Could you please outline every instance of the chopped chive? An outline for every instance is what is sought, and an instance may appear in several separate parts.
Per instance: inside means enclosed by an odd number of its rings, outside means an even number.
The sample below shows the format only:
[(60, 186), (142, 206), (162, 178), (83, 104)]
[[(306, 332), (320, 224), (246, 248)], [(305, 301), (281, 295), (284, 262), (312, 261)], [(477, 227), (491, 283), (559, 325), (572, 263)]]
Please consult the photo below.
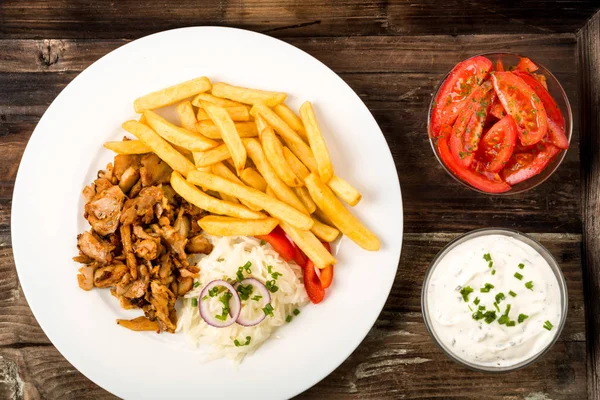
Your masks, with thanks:
[(543, 327), (549, 331), (552, 330), (553, 326), (553, 325), (550, 321), (546, 320), (543, 326)]
[(240, 343), (239, 340), (235, 339), (234, 342), (235, 347), (246, 346), (250, 344), (251, 338), (250, 336), (246, 336), (246, 341), (244, 343)]
[(289, 314), (286, 318), (286, 322), (288, 323), (292, 321), (292, 316), (290, 315)]
[(241, 284), (239, 284), (237, 288), (237, 293), (238, 291), (241, 300), (247, 300), (252, 293), (253, 291), (253, 285), (249, 284), (245, 286)]
[(207, 297), (206, 295), (202, 297), (202, 301), (206, 301), (208, 299), (208, 295)]
[(477, 296), (476, 299), (472, 302), (476, 305), (479, 305), (480, 301), (480, 300)]
[(495, 275), (496, 273), (496, 269), (493, 269), (491, 272), (492, 275)]
[(266, 242), (265, 240), (261, 240), (260, 243), (261, 246), (263, 246), (267, 243)]
[(251, 300), (256, 301), (260, 301), (258, 300), (262, 299), (262, 296), (260, 295), (256, 295), (252, 297)]
[(218, 287), (215, 287), (211, 289), (208, 292), (210, 297), (214, 297), (218, 295), (219, 290)]
[(510, 289), (509, 294), (510, 296), (515, 297), (517, 296), (517, 294), (511, 290)]
[(497, 319), (495, 311), (487, 311), (484, 315), (486, 324), (489, 324), (495, 320)]
[(489, 261), (488, 264), (488, 268), (492, 268), (493, 264), (493, 261)]
[(504, 293), (500, 292), (501, 293), (498, 293), (495, 297), (496, 302), (499, 303), (503, 300), (505, 299), (505, 297)]
[(522, 280), (523, 279), (523, 275), (518, 272), (517, 271), (514, 275), (514, 277), (518, 279), (518, 280)]
[(477, 308), (480, 310), (485, 310), (486, 308), (486, 307), (482, 305)]
[(487, 253), (483, 255), (484, 260), (489, 262), (490, 260), (491, 262), (491, 257), (490, 253)]
[(223, 262), (225, 259), (221, 257), (217, 259), (217, 262)]
[(512, 321), (509, 321), (505, 324), (509, 327), (512, 327), (516, 325), (516, 324), (514, 320), (510, 320)]
[(499, 313), (500, 311), (500, 307), (499, 309), (498, 303), (494, 302), (493, 304), (495, 308), (496, 308)]
[(196, 282), (193, 284), (193, 288), (198, 288), (196, 287), (200, 286), (200, 282), (196, 281), (198, 282)]
[(473, 311), (473, 310), (469, 304), (468, 306), (469, 309), (472, 313)]
[(525, 287), (528, 289), (533, 291), (533, 286), (534, 286), (532, 281), (528, 281), (530, 282), (525, 283)]
[(527, 315), (525, 314), (519, 314), (518, 319), (518, 323), (521, 323), (530, 316)]
[(198, 299), (194, 297), (195, 298), (190, 299), (192, 300), (191, 302), (193, 307), (197, 307), (198, 305)]
[(507, 315), (507, 317), (509, 313), (511, 308), (511, 304), (508, 304), (506, 309), (504, 315)]
[(273, 316), (273, 310), (274, 310), (271, 304), (269, 303), (267, 303), (263, 309), (262, 309), (265, 315), (268, 316)]
[(243, 267), (246, 272), (247, 273), (251, 273), (251, 269), (252, 263), (249, 261), (247, 261), (244, 265)]
[(268, 280), (265, 285), (268, 290), (272, 293), (274, 293), (278, 291), (278, 287), (275, 283), (277, 282), (274, 280)]
[(461, 294), (464, 301), (467, 302), (468, 302), (468, 295), (474, 291), (470, 286), (465, 286), (467, 287), (463, 287), (460, 291), (460, 295)]
[(485, 283), (484, 288), (480, 288), (480, 292), (484, 293), (488, 293), (490, 290), (494, 288), (494, 285), (493, 285), (489, 283)]
[(498, 319), (498, 323), (501, 325), (503, 325), (509, 322), (509, 317), (507, 315), (503, 315)]
[(296, 308), (296, 309), (293, 310), (293, 314), (296, 316), (300, 314), (300, 310)]
[(236, 278), (238, 282), (240, 282), (244, 279), (243, 272), (243, 267), (239, 267), (236, 273)]
[(521, 264), (518, 264), (518, 268), (521, 269), (523, 269), (525, 265), (523, 263), (519, 263)]

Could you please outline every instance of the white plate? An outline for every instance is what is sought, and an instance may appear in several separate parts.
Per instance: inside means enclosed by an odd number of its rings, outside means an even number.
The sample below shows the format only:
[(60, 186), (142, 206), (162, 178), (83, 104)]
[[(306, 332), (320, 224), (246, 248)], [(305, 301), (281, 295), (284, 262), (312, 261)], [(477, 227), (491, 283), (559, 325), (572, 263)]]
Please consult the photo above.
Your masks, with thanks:
[[(17, 271), (28, 302), (41, 327), (65, 358), (90, 379), (107, 390), (123, 398), (257, 398), (289, 398), (307, 389), (325, 377), (344, 361), (366, 336), (384, 305), (395, 277), (402, 243), (402, 202), (396, 169), (388, 147), (379, 127), (366, 107), (346, 83), (323, 64), (295, 47), (263, 35), (241, 30), (211, 27), (196, 27), (163, 32), (129, 43), (105, 56), (76, 77), (52, 103), (34, 131), (21, 163), (14, 192), (12, 215), (12, 240)], [(346, 238), (341, 240), (334, 282), (323, 304), (306, 306), (303, 312), (235, 370), (227, 359), (202, 364), (180, 334), (136, 333), (117, 326), (114, 319), (132, 317), (140, 313), (122, 310), (106, 290), (81, 291), (76, 282), (77, 265), (70, 259), (77, 254), (76, 235), (89, 228), (82, 216), (83, 201), (81, 191), (114, 156), (101, 145), (108, 140), (119, 140), (124, 134), (120, 123), (135, 116), (131, 102), (139, 95), (202, 75), (239, 85), (288, 92), (290, 106), (297, 109), (305, 99), (313, 102), (338, 174), (353, 183), (365, 196), (353, 212), (382, 239), (382, 250), (375, 253), (364, 251)]]

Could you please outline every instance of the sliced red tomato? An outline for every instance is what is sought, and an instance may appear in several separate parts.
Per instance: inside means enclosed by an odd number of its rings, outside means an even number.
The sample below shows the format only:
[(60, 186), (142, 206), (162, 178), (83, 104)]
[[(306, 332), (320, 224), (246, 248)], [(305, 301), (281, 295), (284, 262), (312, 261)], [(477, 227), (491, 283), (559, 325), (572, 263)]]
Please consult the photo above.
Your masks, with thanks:
[(517, 70), (528, 72), (533, 72), (539, 69), (539, 67), (528, 58), (524, 57), (521, 57), (517, 66)]
[(556, 102), (542, 83), (531, 74), (521, 71), (514, 71), (513, 73), (523, 80), (528, 85), (532, 88), (541, 101), (546, 111), (548, 118), (552, 120), (560, 126), (564, 130), (565, 125), (563, 116)]
[(486, 176), (480, 173), (464, 167), (457, 163), (451, 153), (449, 146), (449, 138), (451, 135), (451, 127), (447, 126), (442, 127), (442, 131), (438, 139), (438, 152), (441, 159), (444, 164), (452, 173), (465, 182), (474, 187), (485, 192), (492, 193), (500, 193), (505, 192), (511, 189), (510, 185), (502, 181), (497, 174), (494, 174), (494, 179), (490, 179)]
[(274, 249), (286, 262), (292, 260), (297, 256), (296, 253), (297, 248), (287, 237), (282, 229), (278, 225), (272, 232), (267, 235), (256, 236), (257, 239), (262, 240), (270, 244)]
[[(319, 279), (320, 277), (321, 284), (324, 289), (328, 288), (331, 284), (333, 279), (334, 273), (334, 265), (330, 265), (320, 270)], [(322, 242), (325, 248), (330, 252), (331, 252), (330, 244), (326, 242)]]
[(315, 267), (312, 261), (309, 259), (304, 270), (304, 285), (308, 296), (312, 303), (317, 304), (321, 302), (324, 299), (325, 291), (315, 269)]
[(501, 59), (498, 59), (496, 62), (496, 71), (505, 71), (503, 63)]
[(450, 149), (457, 163), (465, 167), (469, 167), (478, 148), (479, 143), (491, 102), (493, 93), (491, 84), (487, 81), (481, 86), (475, 89), (470, 100), (460, 113), (452, 129), (452, 135), (450, 139)]
[(507, 115), (490, 128), (485, 134), (481, 141), (481, 153), (485, 170), (496, 173), (500, 171), (510, 159), (515, 147), (517, 139), (517, 128), (512, 116)]
[(538, 74), (532, 74), (533, 77), (547, 90), (548, 90), (547, 80), (545, 76), (546, 75)]
[(560, 149), (552, 144), (548, 143), (539, 143), (537, 146), (540, 150), (523, 153), (515, 153), (511, 158), (503, 170), (501, 174), (507, 183), (514, 185), (529, 179), (543, 171), (560, 151)]
[(495, 92), (494, 95), (490, 109), (489, 113), (498, 119), (502, 119), (506, 114), (504, 108), (500, 102)]
[(495, 91), (506, 112), (514, 118), (518, 128), (519, 139), (523, 145), (530, 145), (538, 142), (547, 134), (547, 117), (545, 109), (540, 99), (533, 90), (520, 78), (516, 75), (510, 72), (497, 72), (492, 75), (492, 80)]
[(452, 125), (474, 89), (481, 84), (488, 75), (492, 67), (492, 62), (488, 59), (482, 56), (477, 56), (461, 62), (454, 67), (442, 85), (436, 97), (430, 121), (431, 133), (434, 137), (439, 135), (442, 125), (448, 124)]
[(556, 123), (552, 119), (548, 119), (548, 129), (547, 140), (552, 144), (562, 149), (569, 149), (569, 141), (563, 129)]

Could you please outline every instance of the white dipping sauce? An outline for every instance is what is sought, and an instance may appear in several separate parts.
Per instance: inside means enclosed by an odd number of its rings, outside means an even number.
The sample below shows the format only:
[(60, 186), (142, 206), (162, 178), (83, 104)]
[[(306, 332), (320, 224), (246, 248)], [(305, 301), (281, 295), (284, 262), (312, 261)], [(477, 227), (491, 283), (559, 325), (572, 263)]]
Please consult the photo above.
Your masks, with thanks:
[[(519, 363), (541, 352), (556, 335), (561, 318), (561, 294), (556, 276), (547, 261), (529, 245), (510, 237), (502, 235), (487, 235), (468, 240), (449, 251), (438, 263), (430, 278), (426, 291), (428, 312), (431, 328), (447, 349), (458, 358), (473, 364), (490, 367), (508, 367)], [(480, 306), (486, 307), (480, 312), (495, 311), (496, 319), (489, 324), (483, 319), (473, 319)], [(499, 319), (510, 305), (508, 319), (515, 322), (514, 327), (499, 323)], [(466, 303), (461, 293), (461, 288), (473, 288)], [(499, 312), (494, 305), (498, 293), (503, 293), (505, 298), (498, 303)], [(486, 293), (479, 290), (487, 284), (495, 286)], [(518, 318), (521, 313), (529, 316), (519, 324)], [(547, 320), (554, 326), (549, 330), (543, 327)], [(487, 253), (491, 258), (492, 268), (484, 257)], [(521, 280), (515, 278), (515, 272), (523, 276)], [(533, 283), (531, 290), (526, 287), (528, 281)], [(511, 290), (517, 297), (509, 295)], [(474, 304), (478, 297), (479, 305)]]

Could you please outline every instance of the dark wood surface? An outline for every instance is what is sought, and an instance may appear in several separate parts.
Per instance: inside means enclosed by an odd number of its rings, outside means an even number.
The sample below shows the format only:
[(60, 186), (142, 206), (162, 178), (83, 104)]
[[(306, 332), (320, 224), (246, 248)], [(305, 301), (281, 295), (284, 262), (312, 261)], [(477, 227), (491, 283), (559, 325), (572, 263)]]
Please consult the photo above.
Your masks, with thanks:
[[(0, 398), (112, 398), (110, 394), (87, 380), (58, 353), (37, 324), (20, 289), (11, 252), (10, 211), (13, 186), (22, 153), (37, 122), (51, 101), (76, 75), (101, 56), (135, 38), (161, 30), (191, 25), (222, 25), (246, 28), (276, 36), (310, 53), (337, 72), (362, 98), (381, 126), (393, 154), (401, 182), (404, 203), (405, 239), (398, 274), (384, 310), (364, 342), (335, 372), (299, 397), (352, 399), (409, 398), (595, 399), (599, 393), (600, 276), (596, 270), (600, 258), (598, 214), (599, 151), (600, 29), (598, 18), (590, 19), (600, 4), (592, 1), (558, 2), (523, 1), (519, 2), (455, 1), (389, 2), (385, 1), (299, 2), (254, 1), (188, 1), (165, 7), (165, 2), (20, 1), (0, 0)], [(569, 291), (569, 315), (565, 330), (549, 354), (533, 366), (512, 374), (490, 375), (473, 372), (452, 363), (431, 341), (420, 315), (420, 291), (425, 269), (436, 252), (459, 233), (487, 226), (511, 227), (534, 235), (557, 257), (565, 274)], [(458, 61), (477, 52), (507, 50), (525, 53), (542, 62), (560, 79), (571, 101), (575, 120), (572, 145), (562, 166), (546, 183), (528, 193), (509, 197), (491, 197), (470, 192), (445, 174), (432, 154), (426, 134), (426, 114), (431, 95), (442, 76)]]

